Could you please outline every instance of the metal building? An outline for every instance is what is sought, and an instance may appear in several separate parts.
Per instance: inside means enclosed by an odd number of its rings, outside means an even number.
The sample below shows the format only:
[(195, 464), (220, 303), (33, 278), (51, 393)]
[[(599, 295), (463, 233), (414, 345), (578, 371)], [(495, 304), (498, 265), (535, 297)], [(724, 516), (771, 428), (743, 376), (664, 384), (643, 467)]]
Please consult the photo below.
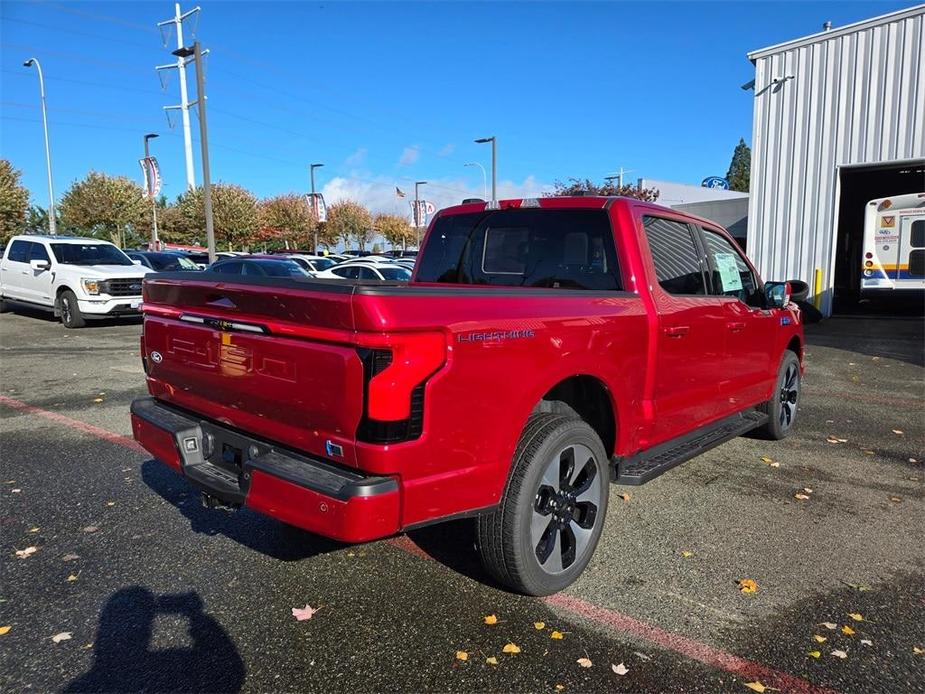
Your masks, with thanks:
[(834, 295), (849, 296), (861, 266), (859, 235), (863, 232), (863, 205), (875, 198), (925, 190), (925, 5), (921, 5), (748, 53), (755, 66), (754, 103), (748, 242), (749, 253), (764, 278), (774, 280), (799, 279), (808, 282), (815, 300), (825, 315), (831, 315)]

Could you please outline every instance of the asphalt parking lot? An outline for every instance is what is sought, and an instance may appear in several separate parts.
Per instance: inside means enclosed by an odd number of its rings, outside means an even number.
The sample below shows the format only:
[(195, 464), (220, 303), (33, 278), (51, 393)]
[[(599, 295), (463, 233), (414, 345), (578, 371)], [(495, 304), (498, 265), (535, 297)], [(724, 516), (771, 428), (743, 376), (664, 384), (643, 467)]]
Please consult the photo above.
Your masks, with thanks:
[[(479, 567), (469, 523), (458, 522), (362, 546), (339, 546), (246, 511), (229, 514), (204, 509), (183, 480), (138, 449), (131, 440), (128, 403), (144, 391), (136, 323), (95, 324), (74, 332), (41, 315), (0, 315), (0, 568), (0, 689), (90, 691), (321, 691), (745, 691), (748, 682), (787, 692), (921, 692), (925, 678), (925, 467), (925, 393), (921, 320), (842, 318), (807, 328), (807, 370), (798, 431), (784, 443), (737, 438), (640, 488), (613, 487), (607, 526), (592, 565), (569, 591), (545, 600), (517, 597), (495, 587)], [(296, 621), (291, 609), (308, 605), (322, 608), (308, 621)], [(741, 579), (755, 580), (757, 592), (741, 592)]]

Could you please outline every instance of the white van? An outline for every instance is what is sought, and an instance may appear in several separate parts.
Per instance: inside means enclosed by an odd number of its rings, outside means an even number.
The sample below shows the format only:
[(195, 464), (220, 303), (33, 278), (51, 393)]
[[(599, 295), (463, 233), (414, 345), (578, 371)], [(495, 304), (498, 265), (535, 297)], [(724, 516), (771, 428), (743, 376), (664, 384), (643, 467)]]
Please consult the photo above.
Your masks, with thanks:
[(66, 328), (84, 327), (86, 318), (139, 315), (142, 298), (142, 278), (151, 270), (132, 260), (114, 244), (96, 239), (61, 236), (19, 235), (11, 239), (0, 262), (0, 313), (8, 310), (11, 304), (21, 304), (54, 311)]
[(925, 291), (925, 193), (911, 193), (875, 199), (868, 202), (865, 208), (865, 216), (860, 289), (862, 296), (867, 296), (893, 292)]

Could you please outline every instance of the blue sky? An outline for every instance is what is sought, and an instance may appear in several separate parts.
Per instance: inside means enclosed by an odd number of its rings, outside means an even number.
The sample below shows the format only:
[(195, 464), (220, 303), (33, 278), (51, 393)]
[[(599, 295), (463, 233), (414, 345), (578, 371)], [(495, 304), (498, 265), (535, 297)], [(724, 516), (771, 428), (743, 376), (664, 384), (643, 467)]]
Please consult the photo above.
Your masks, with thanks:
[[(499, 144), (499, 187), (504, 195), (534, 195), (556, 179), (603, 176), (621, 166), (647, 178), (697, 183), (707, 175), (724, 175), (738, 137), (751, 140), (751, 94), (738, 88), (754, 76), (745, 52), (819, 31), (825, 19), (838, 26), (910, 6), (913, 2), (743, 3), (486, 3), (203, 2), (196, 36), (212, 51), (206, 62), (212, 180), (240, 183), (260, 196), (308, 189), (307, 163), (325, 162), (316, 176), (329, 201), (349, 195), (378, 210), (407, 212), (407, 202), (395, 199), (395, 185), (412, 194), (414, 179), (433, 182), (422, 190), (440, 206), (482, 193), (481, 171), (463, 164), (476, 160), (489, 167), (490, 147), (472, 143), (473, 138), (496, 134)], [(160, 160), (166, 194), (172, 198), (185, 189), (181, 128), (169, 129), (162, 106), (179, 102), (176, 70), (163, 92), (153, 66), (173, 60), (154, 24), (173, 15), (173, 2), (3, 2), (0, 6), (0, 156), (12, 161), (38, 204), (48, 204), (36, 73), (21, 66), (24, 58), (38, 56), (45, 70), (56, 195), (91, 169), (138, 178), (143, 133), (160, 132), (151, 149)], [(197, 183), (199, 178), (198, 123), (193, 115)]]

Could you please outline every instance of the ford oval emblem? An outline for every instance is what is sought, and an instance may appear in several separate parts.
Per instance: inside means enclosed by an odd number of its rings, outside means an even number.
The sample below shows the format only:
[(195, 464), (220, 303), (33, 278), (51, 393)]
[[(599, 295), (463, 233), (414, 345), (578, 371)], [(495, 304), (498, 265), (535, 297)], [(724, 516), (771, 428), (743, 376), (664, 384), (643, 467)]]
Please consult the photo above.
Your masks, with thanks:
[(158, 364), (162, 362), (163, 358), (160, 352), (156, 351), (152, 351), (150, 354), (151, 359), (153, 362)]

